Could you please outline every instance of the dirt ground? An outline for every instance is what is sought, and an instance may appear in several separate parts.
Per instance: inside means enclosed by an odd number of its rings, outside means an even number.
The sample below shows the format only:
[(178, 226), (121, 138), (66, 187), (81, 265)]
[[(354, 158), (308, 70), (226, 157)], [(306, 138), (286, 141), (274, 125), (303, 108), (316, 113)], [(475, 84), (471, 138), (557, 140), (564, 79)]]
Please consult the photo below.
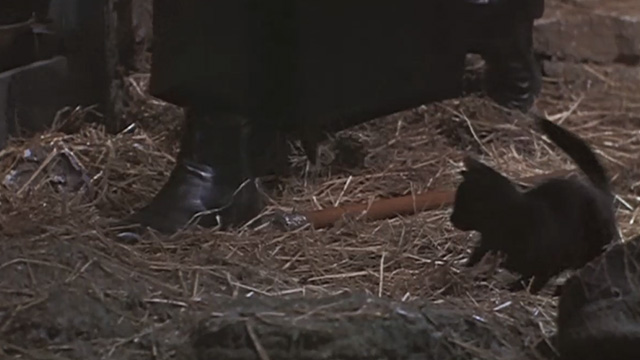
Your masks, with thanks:
[[(138, 106), (131, 114), (132, 126), (118, 135), (107, 134), (101, 127), (82, 122), (88, 109), (71, 109), (62, 114), (51, 132), (26, 139), (17, 139), (0, 154), (0, 302), (0, 357), (20, 359), (269, 359), (285, 359), (295, 352), (299, 359), (341, 358), (346, 359), (424, 358), (443, 359), (535, 359), (534, 346), (555, 332), (556, 300), (550, 296), (553, 286), (538, 296), (506, 291), (511, 276), (489, 264), (471, 270), (461, 267), (476, 236), (455, 231), (448, 222), (449, 208), (381, 221), (345, 220), (328, 229), (284, 232), (270, 225), (225, 233), (212, 229), (191, 229), (169, 237), (151, 233), (135, 244), (118, 241), (109, 230), (111, 225), (148, 201), (167, 178), (174, 162), (181, 111), (144, 95), (149, 76), (139, 73), (129, 78), (131, 92)], [(567, 157), (541, 137), (524, 115), (506, 111), (474, 95), (401, 112), (345, 131), (321, 146), (322, 167), (311, 168), (295, 145), (292, 176), (277, 181), (266, 212), (309, 210), (457, 186), (463, 153), (472, 153), (514, 179), (574, 167)], [(614, 178), (619, 222), (625, 239), (640, 232), (640, 161), (640, 77), (638, 67), (546, 63), (543, 93), (536, 106), (589, 141), (597, 151)], [(291, 312), (300, 296), (335, 300), (311, 300), (300, 313), (304, 319), (268, 321), (268, 314)], [(366, 303), (374, 308), (360, 326), (343, 319), (363, 313)], [(262, 320), (258, 325), (237, 328), (249, 318)], [(340, 304), (329, 312), (324, 301)], [(344, 291), (360, 295), (344, 301)], [(357, 143), (359, 151), (339, 145)], [(314, 346), (326, 349), (327, 353), (313, 353)], [(408, 331), (407, 318), (417, 319)]]

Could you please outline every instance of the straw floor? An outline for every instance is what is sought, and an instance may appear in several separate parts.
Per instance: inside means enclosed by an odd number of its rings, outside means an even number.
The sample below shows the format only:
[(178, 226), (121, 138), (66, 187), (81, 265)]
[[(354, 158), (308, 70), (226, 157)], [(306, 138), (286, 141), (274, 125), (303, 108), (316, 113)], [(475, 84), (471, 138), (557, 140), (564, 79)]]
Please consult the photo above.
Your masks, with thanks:
[[(449, 222), (450, 208), (380, 221), (343, 221), (328, 229), (284, 232), (271, 226), (227, 232), (194, 228), (171, 236), (150, 233), (137, 243), (121, 243), (108, 231), (111, 224), (147, 202), (167, 178), (176, 155), (180, 110), (145, 96), (147, 74), (131, 75), (129, 89), (136, 105), (131, 112), (132, 126), (116, 136), (83, 121), (92, 109), (74, 109), (62, 113), (51, 132), (14, 140), (0, 155), (0, 272), (0, 354), (17, 358), (52, 359), (82, 358), (145, 359), (174, 357), (170, 347), (185, 340), (191, 314), (207, 310), (220, 296), (332, 295), (344, 290), (361, 291), (401, 301), (420, 299), (456, 307), (473, 314), (472, 320), (489, 324), (504, 344), (488, 347), (466, 346), (468, 359), (532, 358), (530, 348), (555, 331), (556, 300), (550, 296), (553, 286), (537, 296), (505, 290), (511, 275), (496, 269), (490, 261), (473, 270), (462, 267), (476, 236), (454, 230)], [(342, 132), (320, 148), (321, 168), (309, 167), (297, 147), (291, 160), (293, 173), (269, 192), (270, 210), (309, 210), (457, 186), (462, 156), (471, 152), (513, 179), (575, 167), (568, 158), (536, 131), (527, 117), (508, 112), (481, 98), (472, 96), (404, 111)], [(638, 70), (573, 65), (572, 76), (547, 77), (537, 107), (590, 142), (614, 177), (619, 223), (625, 239), (640, 232), (640, 81), (621, 74)]]

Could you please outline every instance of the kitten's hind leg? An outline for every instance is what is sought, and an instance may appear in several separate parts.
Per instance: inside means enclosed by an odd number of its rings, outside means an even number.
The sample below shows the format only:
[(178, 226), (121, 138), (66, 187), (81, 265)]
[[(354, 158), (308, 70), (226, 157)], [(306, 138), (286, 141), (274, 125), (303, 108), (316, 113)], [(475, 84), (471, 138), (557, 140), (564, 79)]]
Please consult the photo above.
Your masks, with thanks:
[(471, 267), (475, 265), (482, 260), (483, 257), (491, 250), (481, 244), (474, 248), (474, 249), (472, 253), (469, 257), (465, 264), (466, 267)]

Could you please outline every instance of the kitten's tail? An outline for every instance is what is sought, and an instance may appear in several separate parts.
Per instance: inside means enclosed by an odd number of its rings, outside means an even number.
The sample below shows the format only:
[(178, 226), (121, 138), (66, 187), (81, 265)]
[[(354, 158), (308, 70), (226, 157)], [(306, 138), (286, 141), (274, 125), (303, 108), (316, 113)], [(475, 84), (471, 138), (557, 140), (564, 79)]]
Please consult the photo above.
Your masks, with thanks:
[(543, 117), (535, 115), (536, 123), (549, 138), (553, 142), (572, 158), (572, 159), (596, 187), (607, 193), (611, 193), (609, 176), (591, 148), (585, 141), (573, 133), (559, 125), (558, 125)]

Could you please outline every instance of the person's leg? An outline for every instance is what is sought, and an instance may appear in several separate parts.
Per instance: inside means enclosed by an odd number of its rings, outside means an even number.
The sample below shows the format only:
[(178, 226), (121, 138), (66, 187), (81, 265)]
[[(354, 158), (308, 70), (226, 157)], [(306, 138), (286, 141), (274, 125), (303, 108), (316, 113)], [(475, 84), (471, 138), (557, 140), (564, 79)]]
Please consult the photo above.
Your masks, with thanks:
[(543, 0), (491, 0), (487, 1), (473, 0), (463, 0), (467, 2), (465, 12), (469, 19), (470, 46), (468, 51), (478, 53), (484, 58), (486, 63), (485, 80), (485, 90), (488, 96), (502, 106), (527, 111), (533, 104), (535, 97), (539, 94), (541, 85), (541, 75), (539, 67), (534, 57), (532, 35), (534, 19), (541, 17), (545, 6)]
[(193, 109), (186, 109), (187, 117), (176, 164), (168, 180), (148, 205), (141, 209), (130, 218), (131, 222), (150, 227), (168, 233), (175, 232), (192, 221), (204, 226), (226, 225), (241, 223), (251, 219), (261, 210), (261, 204), (253, 178), (249, 157), (250, 151), (251, 123), (238, 115)]
[[(263, 205), (254, 181), (256, 177), (270, 173), (273, 169), (273, 150), (282, 145), (278, 122), (264, 117), (250, 116), (246, 113), (260, 114), (260, 111), (251, 111), (260, 74), (258, 61), (250, 62), (252, 53), (259, 52), (260, 39), (254, 39), (253, 33), (259, 34), (248, 21), (254, 15), (245, 9), (252, 2), (213, 2), (205, 0), (176, 1), (170, 0), (153, 0), (153, 27), (154, 39), (151, 69), (150, 92), (153, 96), (184, 108), (186, 113), (186, 121), (176, 164), (167, 182), (149, 203), (125, 221), (169, 233), (174, 232), (195, 220), (201, 225), (207, 227), (219, 225), (223, 227), (245, 223), (258, 214)], [(229, 30), (235, 36), (219, 35)]]
[[(131, 218), (135, 222), (167, 232), (173, 232), (185, 225), (197, 213), (221, 207), (225, 209), (201, 219), (200, 224), (210, 227), (217, 224), (217, 214), (222, 220), (222, 225), (237, 225), (249, 220), (258, 213), (262, 206), (259, 195), (252, 182), (244, 183), (248, 179), (265, 174), (269, 167), (260, 157), (283, 141), (276, 135), (281, 125), (273, 119), (246, 119), (220, 110), (224, 107), (233, 108), (251, 107), (251, 100), (257, 96), (252, 81), (265, 75), (262, 65), (242, 73), (224, 71), (235, 61), (245, 61), (254, 52), (246, 50), (249, 44), (236, 44), (218, 36), (206, 37), (210, 32), (227, 25), (224, 18), (217, 19), (224, 23), (210, 29), (211, 22), (203, 15), (212, 3), (206, 1), (183, 3), (166, 0), (154, 0), (154, 33), (157, 38), (154, 44), (151, 84), (153, 94), (165, 100), (189, 108), (187, 126), (181, 145), (181, 153), (175, 168), (166, 184), (151, 202)], [(527, 108), (537, 93), (535, 81), (540, 75), (529, 62), (531, 21), (507, 22), (504, 17), (513, 15), (507, 11), (497, 13), (495, 8), (485, 8), (481, 5), (471, 5), (459, 15), (469, 19), (471, 26), (487, 29), (479, 39), (460, 39), (483, 54), (488, 62), (487, 82), (490, 96), (503, 104), (519, 108)], [(433, 90), (448, 84), (436, 76), (436, 79), (426, 79)], [(298, 130), (305, 127), (304, 119), (296, 119)], [(204, 110), (196, 110), (193, 104), (209, 104)], [(243, 20), (242, 9), (238, 7), (238, 18)], [(506, 24), (495, 28), (496, 19)], [(246, 184), (239, 193), (233, 196), (242, 184)], [(233, 98), (232, 93), (243, 95), (238, 98)], [(465, 37), (469, 37), (476, 32), (470, 31)], [(445, 56), (434, 51), (434, 56)], [(227, 16), (231, 25), (233, 16)], [(217, 38), (216, 46), (210, 45)], [(210, 84), (226, 84), (221, 87)]]

